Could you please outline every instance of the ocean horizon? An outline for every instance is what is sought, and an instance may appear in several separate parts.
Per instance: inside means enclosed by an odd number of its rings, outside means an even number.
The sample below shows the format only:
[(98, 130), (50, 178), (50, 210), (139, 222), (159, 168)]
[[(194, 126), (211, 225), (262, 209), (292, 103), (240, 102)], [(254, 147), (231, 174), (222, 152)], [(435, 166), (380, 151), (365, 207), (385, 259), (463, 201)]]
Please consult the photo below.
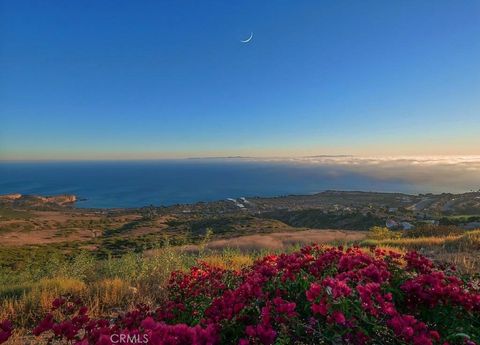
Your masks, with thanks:
[[(457, 194), (480, 188), (480, 176), (478, 172), (478, 160), (467, 160), (453, 165), (444, 160), (425, 160), (421, 162), (403, 159), (375, 161), (366, 158), (358, 159), (347, 156), (317, 156), (299, 160), (261, 160), (236, 158), (159, 160), (143, 161), (63, 161), (41, 162), (0, 162), (0, 194), (14, 193), (44, 195), (74, 194), (81, 199), (75, 205), (84, 208), (118, 208), (139, 207), (151, 205), (163, 206), (242, 197), (271, 197), (296, 194), (312, 194), (328, 190), (350, 190), (376, 192), (398, 192), (411, 194), (452, 192)], [(463, 176), (458, 178), (462, 170)]]

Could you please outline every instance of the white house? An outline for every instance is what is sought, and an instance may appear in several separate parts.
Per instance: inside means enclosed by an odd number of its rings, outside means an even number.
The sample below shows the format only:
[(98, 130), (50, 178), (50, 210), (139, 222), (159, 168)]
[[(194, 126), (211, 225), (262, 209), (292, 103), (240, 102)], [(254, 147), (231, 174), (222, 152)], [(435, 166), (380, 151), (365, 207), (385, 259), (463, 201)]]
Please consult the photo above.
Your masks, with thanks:
[(412, 224), (408, 222), (404, 222), (406, 221), (400, 223), (400, 224), (403, 230), (410, 230), (414, 229), (415, 226)]
[(388, 219), (390, 220), (387, 220), (385, 224), (388, 229), (398, 228), (397, 227), (399, 226), (398, 222), (397, 222), (394, 220)]

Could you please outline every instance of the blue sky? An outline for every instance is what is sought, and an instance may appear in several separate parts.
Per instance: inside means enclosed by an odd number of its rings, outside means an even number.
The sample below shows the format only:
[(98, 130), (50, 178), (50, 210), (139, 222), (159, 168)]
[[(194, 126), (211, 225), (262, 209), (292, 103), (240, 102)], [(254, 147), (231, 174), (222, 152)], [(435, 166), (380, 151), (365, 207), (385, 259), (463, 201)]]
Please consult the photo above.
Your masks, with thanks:
[[(46, 1), (0, 0), (0, 159), (148, 158), (233, 155), (266, 156), (291, 156), (325, 154), (387, 155), (480, 154), (480, 1), (121, 1)], [(249, 36), (254, 33), (252, 41), (247, 44), (239, 42)]]

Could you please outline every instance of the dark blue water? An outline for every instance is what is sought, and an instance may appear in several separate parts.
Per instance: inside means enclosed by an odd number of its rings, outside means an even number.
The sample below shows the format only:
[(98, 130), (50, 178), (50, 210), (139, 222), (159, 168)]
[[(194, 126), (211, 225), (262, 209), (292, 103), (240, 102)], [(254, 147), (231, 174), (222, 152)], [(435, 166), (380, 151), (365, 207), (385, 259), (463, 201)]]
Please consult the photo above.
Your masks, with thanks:
[(409, 193), (430, 190), (426, 188), (400, 178), (379, 179), (344, 167), (232, 160), (173, 160), (167, 161), (95, 162), (0, 163), (0, 194), (14, 193), (46, 195), (67, 194), (74, 194), (87, 200), (78, 202), (78, 207), (136, 207), (150, 205), (166, 205), (223, 199), (228, 197), (275, 196), (290, 194), (308, 194), (330, 189), (343, 190), (384, 191)]

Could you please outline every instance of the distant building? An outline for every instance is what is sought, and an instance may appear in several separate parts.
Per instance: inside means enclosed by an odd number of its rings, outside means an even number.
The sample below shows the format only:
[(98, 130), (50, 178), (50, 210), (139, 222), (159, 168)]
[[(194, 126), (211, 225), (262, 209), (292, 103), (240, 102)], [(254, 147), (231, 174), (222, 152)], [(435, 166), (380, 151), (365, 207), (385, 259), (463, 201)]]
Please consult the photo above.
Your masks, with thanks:
[(406, 221), (400, 223), (402, 229), (405, 230), (411, 230), (415, 228), (416, 227), (412, 224), (408, 222), (404, 222)]
[(398, 227), (399, 225), (399, 223), (397, 221), (393, 220), (387, 220), (385, 224), (388, 229), (393, 229)]
[(398, 208), (396, 207), (390, 207), (389, 209), (388, 207), (388, 212), (390, 213), (394, 213), (398, 211)]

